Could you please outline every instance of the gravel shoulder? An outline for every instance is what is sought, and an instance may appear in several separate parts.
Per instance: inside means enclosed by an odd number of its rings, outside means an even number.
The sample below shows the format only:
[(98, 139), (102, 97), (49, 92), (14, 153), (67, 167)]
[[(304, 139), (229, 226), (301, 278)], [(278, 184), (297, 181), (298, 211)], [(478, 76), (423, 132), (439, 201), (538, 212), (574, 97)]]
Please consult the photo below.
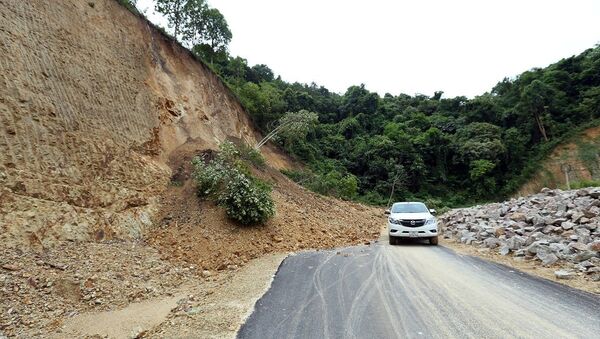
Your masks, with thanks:
[(542, 266), (534, 260), (519, 259), (502, 255), (488, 248), (480, 248), (465, 244), (449, 239), (440, 239), (440, 245), (447, 247), (463, 255), (469, 255), (483, 258), (487, 260), (511, 267), (538, 277), (542, 278), (574, 288), (595, 294), (600, 295), (600, 282), (595, 282), (588, 279), (584, 273), (577, 274), (571, 279), (566, 280), (557, 278), (554, 272), (564, 267), (564, 263), (557, 264), (549, 267)]

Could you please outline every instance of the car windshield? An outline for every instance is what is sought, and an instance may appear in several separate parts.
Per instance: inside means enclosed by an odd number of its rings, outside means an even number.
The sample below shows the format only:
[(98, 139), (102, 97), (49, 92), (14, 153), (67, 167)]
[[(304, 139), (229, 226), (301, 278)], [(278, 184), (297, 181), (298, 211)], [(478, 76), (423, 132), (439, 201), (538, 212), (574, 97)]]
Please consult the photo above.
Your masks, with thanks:
[(429, 212), (427, 208), (424, 204), (420, 203), (407, 203), (405, 204), (394, 204), (391, 211), (393, 213), (424, 213)]

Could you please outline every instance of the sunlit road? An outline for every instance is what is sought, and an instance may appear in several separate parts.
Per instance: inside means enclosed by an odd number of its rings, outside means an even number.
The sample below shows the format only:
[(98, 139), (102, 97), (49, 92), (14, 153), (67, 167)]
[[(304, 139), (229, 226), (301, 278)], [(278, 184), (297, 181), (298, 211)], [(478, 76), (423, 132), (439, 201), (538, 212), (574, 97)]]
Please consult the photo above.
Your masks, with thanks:
[(378, 244), (367, 246), (352, 247), (334, 251), (307, 252), (288, 257), (282, 264), (269, 291), (257, 302), (255, 310), (238, 334), (239, 338), (466, 338), (600, 338), (600, 297), (573, 289), (499, 265), (468, 256), (463, 256), (443, 247), (411, 243), (391, 247), (383, 237)]

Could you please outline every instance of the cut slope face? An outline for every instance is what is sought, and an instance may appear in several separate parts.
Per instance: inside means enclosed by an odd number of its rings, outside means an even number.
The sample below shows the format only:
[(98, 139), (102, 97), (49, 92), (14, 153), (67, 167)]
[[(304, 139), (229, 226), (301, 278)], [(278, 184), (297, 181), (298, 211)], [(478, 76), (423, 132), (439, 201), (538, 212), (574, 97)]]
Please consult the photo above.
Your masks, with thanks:
[(525, 196), (531, 194), (538, 193), (543, 187), (553, 188), (566, 187), (567, 172), (570, 183), (592, 180), (600, 180), (600, 126), (588, 129), (568, 142), (559, 146), (540, 164), (540, 168), (537, 172), (518, 192), (515, 196)]
[[(72, 1), (31, 1), (8, 0), (0, 2), (0, 161), (0, 243), (17, 244), (28, 241), (32, 244), (48, 244), (57, 239), (83, 240), (139, 237), (150, 224), (159, 208), (158, 196), (168, 184), (171, 171), (167, 164), (169, 154), (180, 146), (190, 143), (202, 148), (213, 148), (227, 137), (234, 137), (253, 144), (258, 136), (242, 107), (217, 77), (182, 48), (112, 0)], [(283, 167), (287, 164), (285, 159), (268, 150), (266, 157)]]

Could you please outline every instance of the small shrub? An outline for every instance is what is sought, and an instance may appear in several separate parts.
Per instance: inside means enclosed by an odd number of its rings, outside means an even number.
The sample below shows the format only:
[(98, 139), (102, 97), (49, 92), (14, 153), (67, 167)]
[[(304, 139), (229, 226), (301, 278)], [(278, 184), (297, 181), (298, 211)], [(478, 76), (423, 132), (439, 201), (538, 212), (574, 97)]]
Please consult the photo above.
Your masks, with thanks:
[(270, 195), (271, 189), (267, 184), (257, 179), (253, 179), (235, 170), (227, 184), (226, 188), (220, 195), (218, 199), (219, 205), (225, 207), (227, 215), (231, 218), (243, 224), (248, 224), (263, 223), (275, 214), (275, 208), (274, 203)]
[(193, 178), (197, 187), (197, 195), (215, 201), (226, 210), (228, 216), (242, 224), (250, 224), (263, 223), (275, 214), (275, 206), (271, 196), (271, 189), (269, 185), (251, 176), (248, 166), (241, 158), (243, 153), (230, 142), (225, 142), (220, 145), (220, 152), (214, 159), (210, 160), (206, 156), (198, 157), (193, 160), (194, 169)]
[(248, 162), (252, 164), (258, 168), (263, 168), (266, 166), (266, 162), (260, 151), (253, 147), (243, 144), (238, 147), (240, 154), (241, 159)]
[(229, 177), (230, 177), (232, 168), (226, 165), (224, 161), (220, 158), (215, 159), (209, 163), (204, 157), (197, 157), (192, 162), (195, 168), (193, 175), (193, 178), (197, 187), (197, 192), (200, 197), (216, 198), (226, 185)]

